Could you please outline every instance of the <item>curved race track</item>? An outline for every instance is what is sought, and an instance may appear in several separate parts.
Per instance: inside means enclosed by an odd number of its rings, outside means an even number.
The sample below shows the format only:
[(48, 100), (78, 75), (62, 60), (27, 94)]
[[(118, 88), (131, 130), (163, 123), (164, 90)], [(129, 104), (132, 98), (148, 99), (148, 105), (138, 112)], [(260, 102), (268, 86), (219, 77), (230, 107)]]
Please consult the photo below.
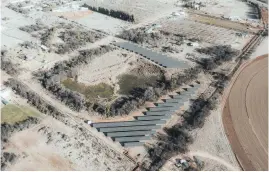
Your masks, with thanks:
[(264, 55), (256, 59), (242, 69), (236, 78), (232, 86), (223, 111), (223, 121), (225, 130), (231, 144), (233, 150), (239, 162), (244, 170), (268, 170), (268, 99), (268, 55)]

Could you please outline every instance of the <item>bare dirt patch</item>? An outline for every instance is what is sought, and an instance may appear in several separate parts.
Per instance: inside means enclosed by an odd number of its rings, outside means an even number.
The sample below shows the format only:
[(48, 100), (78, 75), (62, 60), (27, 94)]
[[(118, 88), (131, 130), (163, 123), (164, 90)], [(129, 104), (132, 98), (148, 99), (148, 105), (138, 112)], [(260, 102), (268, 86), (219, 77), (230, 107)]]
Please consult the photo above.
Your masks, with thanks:
[(223, 121), (225, 129), (233, 149), (240, 163), (244, 170), (268, 170), (268, 150), (267, 152), (268, 143), (267, 139), (268, 133), (268, 107), (267, 109), (268, 101), (267, 95), (268, 93), (268, 55), (264, 55), (251, 63), (241, 70), (232, 87), (223, 112)]
[(121, 171), (130, 170), (134, 165), (122, 155), (117, 153), (110, 149), (106, 149), (99, 140), (84, 133), (79, 131), (76, 131), (68, 126), (50, 117), (47, 117), (39, 124), (33, 127), (13, 134), (9, 139), (9, 141), (4, 148), (4, 151), (16, 153), (17, 159), (13, 164), (7, 166), (6, 170), (102, 170), (117, 170)]

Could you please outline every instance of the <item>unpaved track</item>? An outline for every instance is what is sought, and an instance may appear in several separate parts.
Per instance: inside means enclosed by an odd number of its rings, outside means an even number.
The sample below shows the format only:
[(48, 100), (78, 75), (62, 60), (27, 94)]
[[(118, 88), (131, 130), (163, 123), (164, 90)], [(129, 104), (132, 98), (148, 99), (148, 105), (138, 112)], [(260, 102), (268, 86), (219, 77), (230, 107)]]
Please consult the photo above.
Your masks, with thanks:
[(206, 158), (217, 162), (221, 164), (233, 171), (237, 171), (240, 169), (238, 169), (228, 162), (221, 158), (208, 153), (208, 152), (197, 151), (195, 152), (190, 152), (188, 153), (192, 156), (197, 156)]
[(268, 153), (267, 149), (268, 145), (268, 108), (267, 109), (268, 101), (268, 54), (258, 58), (243, 68), (237, 77), (230, 91), (229, 97), (227, 99), (223, 113), (223, 120), (225, 129), (235, 154), (239, 162), (244, 170), (268, 170)]

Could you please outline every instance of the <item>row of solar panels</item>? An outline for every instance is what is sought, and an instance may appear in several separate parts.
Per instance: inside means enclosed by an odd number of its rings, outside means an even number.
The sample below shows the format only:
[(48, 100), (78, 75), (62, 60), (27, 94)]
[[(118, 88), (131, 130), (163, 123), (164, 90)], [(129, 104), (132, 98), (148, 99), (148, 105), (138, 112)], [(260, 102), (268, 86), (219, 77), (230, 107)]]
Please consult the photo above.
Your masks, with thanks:
[(148, 59), (157, 64), (166, 68), (188, 68), (189, 66), (187, 63), (187, 62), (177, 60), (162, 54), (155, 52), (152, 51), (145, 48), (141, 47), (137, 44), (129, 42), (118, 42), (113, 44), (114, 45), (132, 52), (134, 52)]
[(155, 107), (149, 107), (147, 112), (143, 112), (144, 116), (134, 116), (135, 120), (131, 121), (113, 122), (92, 123), (91, 125), (96, 128), (99, 132), (103, 132), (106, 136), (111, 137), (114, 141), (119, 142), (122, 146), (126, 147), (135, 146), (142, 146), (144, 141), (150, 140), (151, 136), (156, 133), (156, 130), (161, 129), (166, 122), (180, 107), (184, 105), (184, 102), (188, 101), (195, 93), (199, 89), (199, 84), (197, 84), (192, 87), (188, 88), (187, 91), (180, 92), (176, 95), (170, 95), (171, 99), (163, 99), (163, 103), (155, 103)]

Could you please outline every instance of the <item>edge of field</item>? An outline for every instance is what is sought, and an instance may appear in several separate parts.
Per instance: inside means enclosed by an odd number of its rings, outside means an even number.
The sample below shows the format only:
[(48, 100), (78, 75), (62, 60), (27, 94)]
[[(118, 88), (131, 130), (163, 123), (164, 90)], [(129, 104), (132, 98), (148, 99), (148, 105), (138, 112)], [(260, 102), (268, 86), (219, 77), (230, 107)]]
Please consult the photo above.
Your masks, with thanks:
[[(234, 128), (231, 116), (229, 109), (229, 100), (228, 100), (231, 89), (235, 82), (237, 81), (238, 77), (244, 69), (255, 61), (268, 57), (268, 53), (263, 55), (259, 56), (254, 59), (249, 60), (242, 64), (241, 66), (235, 74), (232, 79), (230, 83), (223, 96), (222, 109), (222, 121), (224, 130), (227, 137), (229, 141), (236, 158), (241, 168), (241, 169), (246, 170), (254, 171), (255, 169), (252, 164), (250, 160), (245, 156), (245, 152), (242, 147), (239, 141)], [(231, 140), (233, 140), (233, 144), (232, 145)]]

